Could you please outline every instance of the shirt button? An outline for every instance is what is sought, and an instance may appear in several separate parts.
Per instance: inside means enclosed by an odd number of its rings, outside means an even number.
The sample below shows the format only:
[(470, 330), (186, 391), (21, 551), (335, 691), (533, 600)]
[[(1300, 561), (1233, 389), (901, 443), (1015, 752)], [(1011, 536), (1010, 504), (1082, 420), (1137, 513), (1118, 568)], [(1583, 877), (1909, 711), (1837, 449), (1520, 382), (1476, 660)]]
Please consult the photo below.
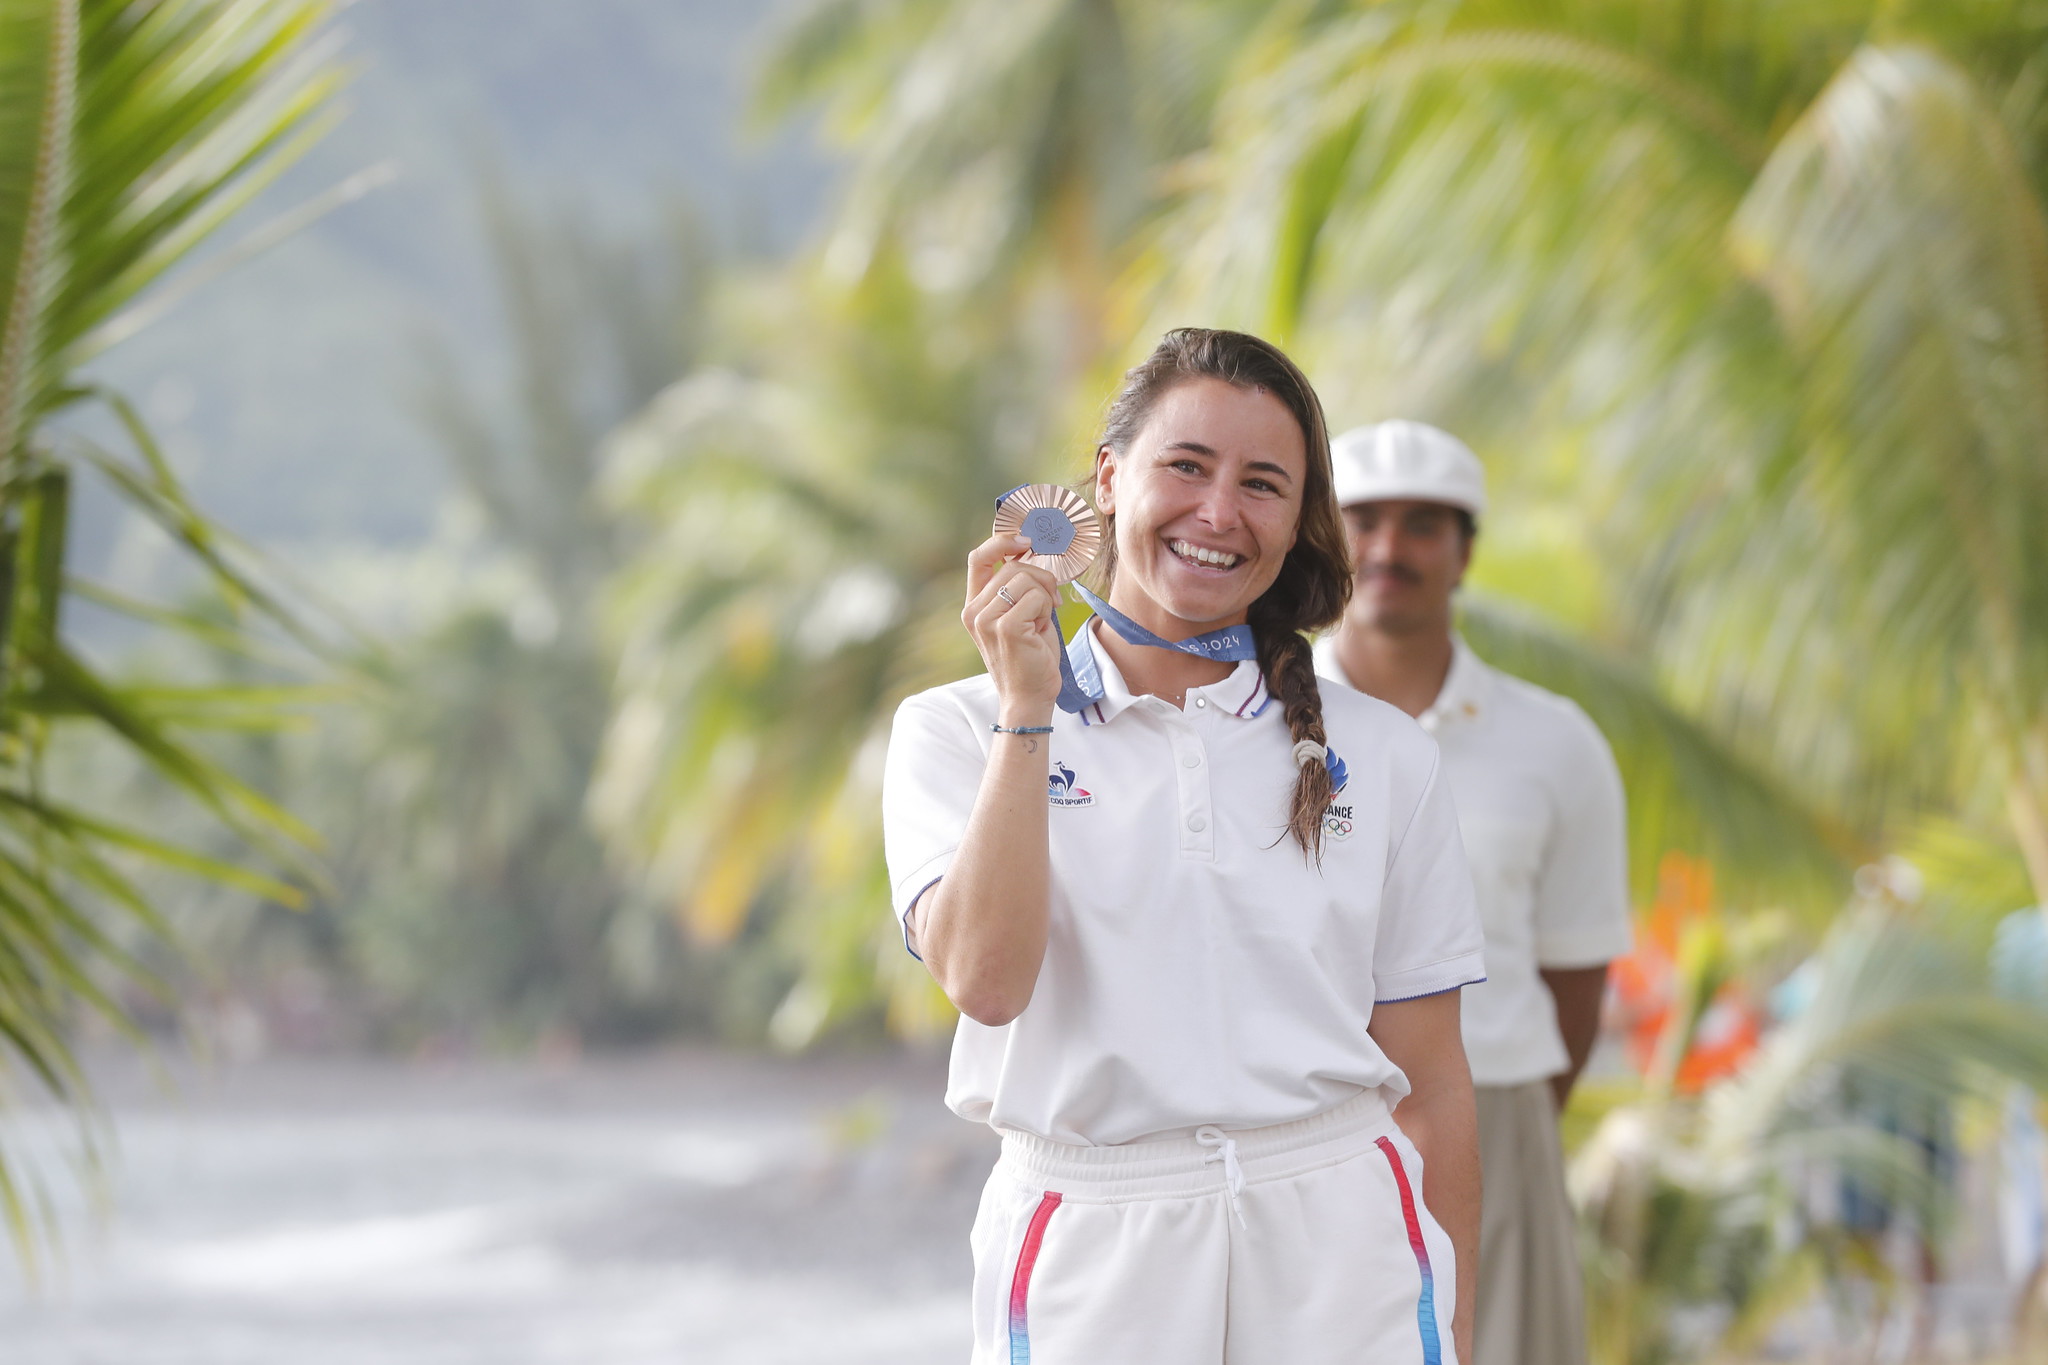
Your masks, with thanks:
[(1207, 820), (1202, 816), (1198, 814), (1188, 817), (1187, 826), (1191, 831), (1199, 833), (1206, 828)]
[(1202, 760), (1199, 754), (1192, 752), (1188, 752), (1183, 755), (1183, 766), (1192, 769), (1200, 766)]
[(1199, 708), (1206, 707), (1207, 703), (1205, 698), (1197, 696), (1195, 705)]

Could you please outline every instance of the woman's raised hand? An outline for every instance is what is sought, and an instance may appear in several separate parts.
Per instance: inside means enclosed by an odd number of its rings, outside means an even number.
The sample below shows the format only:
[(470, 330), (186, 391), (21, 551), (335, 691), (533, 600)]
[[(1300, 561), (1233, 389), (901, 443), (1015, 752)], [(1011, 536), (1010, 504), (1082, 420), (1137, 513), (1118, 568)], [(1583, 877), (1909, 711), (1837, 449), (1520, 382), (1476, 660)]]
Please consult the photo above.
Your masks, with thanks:
[(1053, 619), (1058, 586), (1050, 573), (1019, 561), (1030, 549), (1030, 542), (1022, 536), (994, 536), (975, 548), (968, 556), (967, 595), (961, 618), (977, 646), (999, 693), (1001, 722), (1006, 725), (1040, 725), (1048, 723), (1061, 686), (1060, 658), (1061, 644)]

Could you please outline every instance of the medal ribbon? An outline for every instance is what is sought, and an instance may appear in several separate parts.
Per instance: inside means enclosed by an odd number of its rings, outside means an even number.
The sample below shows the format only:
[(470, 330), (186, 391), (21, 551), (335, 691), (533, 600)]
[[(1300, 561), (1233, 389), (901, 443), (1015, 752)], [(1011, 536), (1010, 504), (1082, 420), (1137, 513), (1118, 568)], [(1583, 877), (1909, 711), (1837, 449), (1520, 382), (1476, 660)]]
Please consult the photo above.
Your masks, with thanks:
[[(1178, 641), (1168, 641), (1132, 620), (1076, 581), (1071, 585), (1082, 600), (1127, 643), (1166, 649), (1216, 661), (1235, 662), (1257, 658), (1256, 643), (1249, 624), (1238, 624)], [(1061, 633), (1062, 688), (1057, 701), (1058, 708), (1074, 714), (1103, 699), (1106, 691), (1091, 649), (1083, 651), (1078, 671)], [(1054, 615), (1055, 630), (1059, 633), (1058, 614)]]

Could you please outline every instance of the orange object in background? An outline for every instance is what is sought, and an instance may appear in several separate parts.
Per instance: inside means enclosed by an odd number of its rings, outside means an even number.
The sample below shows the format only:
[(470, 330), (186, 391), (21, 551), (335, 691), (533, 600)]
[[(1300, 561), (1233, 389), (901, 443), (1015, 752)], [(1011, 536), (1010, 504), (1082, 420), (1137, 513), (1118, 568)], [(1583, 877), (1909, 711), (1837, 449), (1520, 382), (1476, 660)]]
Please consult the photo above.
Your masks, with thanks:
[[(1714, 878), (1711, 863), (1671, 850), (1660, 861), (1657, 899), (1637, 923), (1636, 948), (1611, 966), (1607, 1026), (1622, 1033), (1637, 1071), (1647, 1076), (1657, 1060), (1679, 991), (1680, 964), (1690, 930), (1714, 921)], [(1699, 1022), (1675, 1075), (1675, 1088), (1691, 1094), (1738, 1069), (1760, 1042), (1765, 1018), (1746, 988), (1731, 980), (1720, 986)]]
[(1696, 1093), (1715, 1081), (1736, 1072), (1757, 1047), (1763, 1032), (1763, 1018), (1745, 989), (1733, 982), (1723, 985), (1696, 1028), (1693, 1042), (1680, 1066), (1675, 1087), (1681, 1093)]

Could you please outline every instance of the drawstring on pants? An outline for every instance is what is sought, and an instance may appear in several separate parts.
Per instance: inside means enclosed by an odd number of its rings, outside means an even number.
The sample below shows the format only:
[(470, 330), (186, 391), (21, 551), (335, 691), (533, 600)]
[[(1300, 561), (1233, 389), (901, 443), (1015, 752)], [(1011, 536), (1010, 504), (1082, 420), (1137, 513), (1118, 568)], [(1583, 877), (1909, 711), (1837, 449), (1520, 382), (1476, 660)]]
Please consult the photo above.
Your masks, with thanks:
[(1240, 1205), (1240, 1196), (1245, 1186), (1243, 1171), (1238, 1159), (1236, 1141), (1215, 1127), (1206, 1124), (1194, 1133), (1197, 1142), (1209, 1150), (1204, 1157), (1204, 1163), (1222, 1161), (1228, 1198), (1232, 1213), (1241, 1229), (1248, 1229)]

